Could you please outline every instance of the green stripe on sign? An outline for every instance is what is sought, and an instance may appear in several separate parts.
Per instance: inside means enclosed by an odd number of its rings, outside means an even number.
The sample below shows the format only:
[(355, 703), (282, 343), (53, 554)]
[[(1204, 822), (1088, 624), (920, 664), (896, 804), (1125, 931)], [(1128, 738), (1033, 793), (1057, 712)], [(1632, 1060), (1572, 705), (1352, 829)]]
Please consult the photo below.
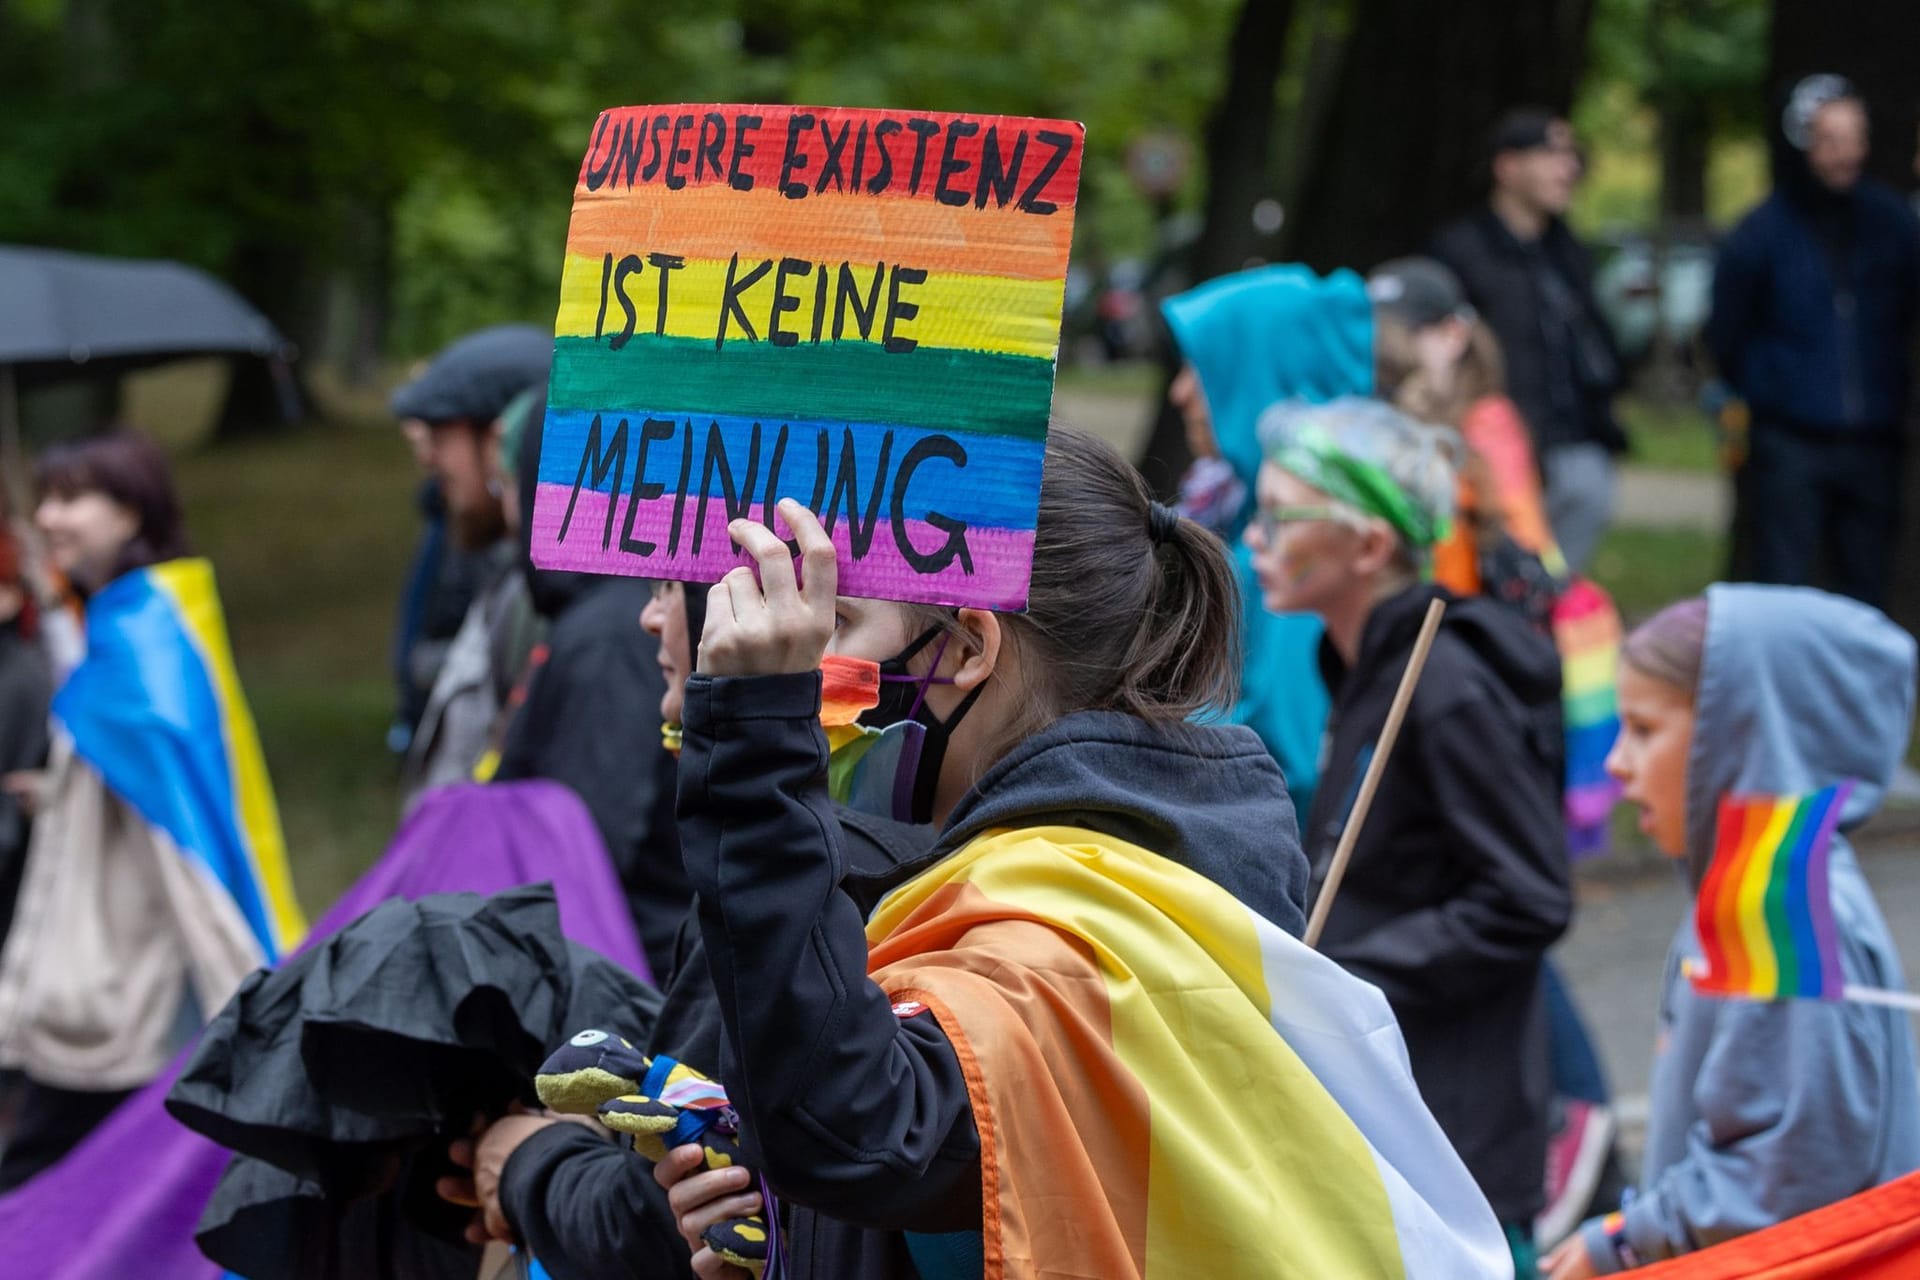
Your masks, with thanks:
[(1051, 405), (1054, 364), (1041, 358), (923, 347), (904, 353), (888, 353), (876, 343), (849, 343), (776, 347), (764, 342), (730, 342), (717, 352), (710, 341), (638, 336), (620, 351), (607, 350), (604, 339), (565, 337), (556, 339), (549, 407), (590, 411), (698, 413), (780, 420), (866, 422), (1044, 439)]

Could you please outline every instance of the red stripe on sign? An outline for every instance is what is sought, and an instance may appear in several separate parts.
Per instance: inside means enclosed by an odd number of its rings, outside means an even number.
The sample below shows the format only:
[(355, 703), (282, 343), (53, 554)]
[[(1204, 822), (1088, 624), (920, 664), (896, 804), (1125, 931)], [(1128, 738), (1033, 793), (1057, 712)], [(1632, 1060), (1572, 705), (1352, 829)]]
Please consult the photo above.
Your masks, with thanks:
[(580, 190), (725, 186), (742, 191), (771, 189), (796, 202), (833, 195), (894, 197), (1046, 217), (1073, 207), (1079, 179), (1085, 130), (1078, 123), (1017, 117), (786, 106), (678, 105), (608, 109), (596, 122), (579, 175)]

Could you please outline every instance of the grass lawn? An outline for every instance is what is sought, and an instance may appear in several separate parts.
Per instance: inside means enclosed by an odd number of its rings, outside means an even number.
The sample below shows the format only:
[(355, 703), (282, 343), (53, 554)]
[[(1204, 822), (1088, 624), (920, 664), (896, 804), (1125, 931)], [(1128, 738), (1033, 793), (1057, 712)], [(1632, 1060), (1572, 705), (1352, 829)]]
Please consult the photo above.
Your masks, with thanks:
[(1612, 594), (1627, 626), (1633, 626), (1666, 605), (1699, 593), (1725, 574), (1725, 540), (1720, 534), (1685, 530), (1616, 527), (1609, 532), (1590, 565), (1590, 576)]
[(418, 527), (410, 500), (418, 478), (396, 430), (368, 425), (319, 427), (260, 442), (175, 455), (193, 542), (216, 565), (240, 673), (257, 719), (281, 809), (296, 883), (308, 915), (318, 915), (378, 855), (397, 825), (396, 765), (382, 743), (394, 700), (386, 659), (395, 603)]
[(1711, 472), (1719, 469), (1718, 447), (1712, 425), (1694, 405), (1684, 402), (1661, 402), (1635, 396), (1622, 396), (1616, 410), (1633, 443), (1628, 462), (1665, 469)]

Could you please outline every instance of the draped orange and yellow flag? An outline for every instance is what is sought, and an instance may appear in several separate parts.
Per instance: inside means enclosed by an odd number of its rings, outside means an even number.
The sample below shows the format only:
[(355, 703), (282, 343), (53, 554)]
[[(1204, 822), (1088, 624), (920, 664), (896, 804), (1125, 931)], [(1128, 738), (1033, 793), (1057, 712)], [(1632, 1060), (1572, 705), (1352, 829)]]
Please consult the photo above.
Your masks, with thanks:
[(1434, 1280), (1511, 1275), (1510, 1255), (1490, 1209), (1417, 1094), (1397, 1025), (1383, 997), (1189, 868), (1093, 830), (1055, 827), (983, 836), (889, 895), (868, 923), (872, 976), (903, 1009), (930, 1008), (965, 1069), (982, 1151), (985, 1278), (1257, 1276), (1267, 1280)]

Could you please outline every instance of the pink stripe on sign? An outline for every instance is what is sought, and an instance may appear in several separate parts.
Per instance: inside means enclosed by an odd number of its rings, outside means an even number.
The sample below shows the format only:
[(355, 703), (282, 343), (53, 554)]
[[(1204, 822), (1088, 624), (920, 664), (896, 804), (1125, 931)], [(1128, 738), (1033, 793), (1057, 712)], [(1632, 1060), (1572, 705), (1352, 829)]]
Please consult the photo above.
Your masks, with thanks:
[[(543, 569), (709, 581), (752, 559), (733, 548), (727, 536), (727, 506), (719, 499), (708, 500), (697, 560), (692, 549), (699, 500), (697, 495), (682, 504), (677, 550), (662, 558), (660, 550), (672, 544), (676, 499), (669, 497), (640, 501), (630, 530), (626, 527), (627, 503), (623, 496), (609, 521), (609, 495), (589, 489), (579, 490), (564, 543), (558, 535), (574, 492), (570, 485), (540, 484), (532, 520), (532, 558)], [(973, 570), (969, 575), (959, 554), (948, 554), (954, 534), (923, 521), (907, 521), (903, 536), (915, 554), (940, 565), (913, 564), (889, 520), (875, 519), (866, 555), (851, 560), (851, 529), (842, 512), (833, 533), (839, 557), (839, 592), (844, 595), (1017, 612), (1025, 609), (1034, 540), (1033, 531), (969, 526), (958, 539)], [(655, 545), (650, 557), (622, 547), (623, 539)]]

